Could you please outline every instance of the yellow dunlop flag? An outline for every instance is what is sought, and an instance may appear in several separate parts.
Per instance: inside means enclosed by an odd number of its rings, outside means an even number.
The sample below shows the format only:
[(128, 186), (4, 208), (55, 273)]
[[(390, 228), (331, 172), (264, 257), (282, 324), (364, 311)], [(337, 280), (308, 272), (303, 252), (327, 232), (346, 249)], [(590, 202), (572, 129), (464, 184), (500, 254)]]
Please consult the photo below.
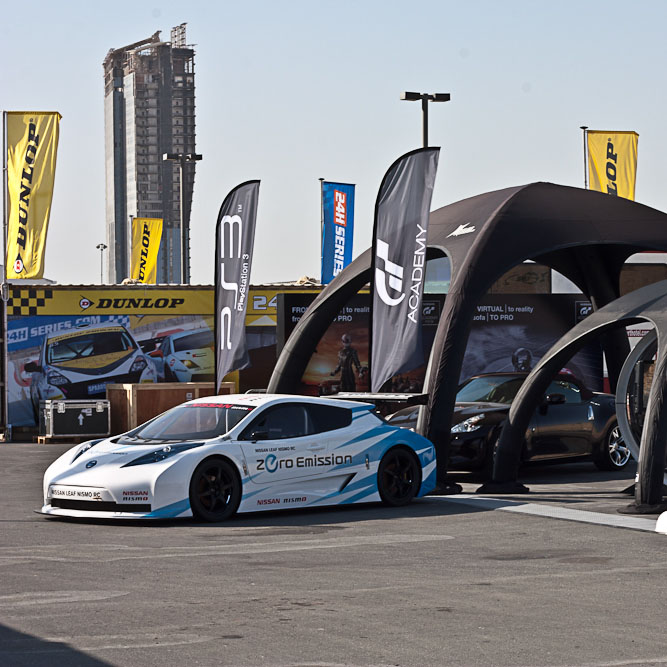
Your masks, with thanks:
[(588, 130), (587, 136), (590, 189), (634, 200), (635, 192), (638, 147), (638, 134), (633, 131), (613, 132)]
[(139, 280), (144, 283), (156, 284), (157, 272), (157, 259), (162, 233), (163, 219), (151, 218), (134, 218), (132, 224), (131, 269), (131, 278)]
[(61, 115), (56, 112), (7, 112), (7, 146), (8, 228), (6, 271), (7, 279), (43, 278), (45, 246), (54, 184), (57, 149)]

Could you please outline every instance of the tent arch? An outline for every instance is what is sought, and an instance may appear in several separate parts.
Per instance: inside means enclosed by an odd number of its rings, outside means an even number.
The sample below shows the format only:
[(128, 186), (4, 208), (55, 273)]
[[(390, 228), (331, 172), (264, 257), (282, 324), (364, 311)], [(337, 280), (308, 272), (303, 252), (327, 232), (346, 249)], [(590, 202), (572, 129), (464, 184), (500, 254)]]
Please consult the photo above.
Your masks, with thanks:
[(588, 316), (569, 331), (542, 357), (520, 388), (509, 411), (507, 421), (501, 432), (495, 451), (492, 481), (480, 487), (479, 492), (512, 492), (527, 490), (516, 482), (524, 436), (531, 417), (554, 375), (559, 372), (579, 349), (606, 331), (642, 322), (652, 323), (657, 333), (657, 349), (654, 376), (646, 412), (645, 425), (642, 433), (637, 482), (635, 486), (635, 503), (639, 511), (650, 511), (661, 504), (667, 442), (667, 412), (664, 408), (667, 400), (667, 281), (661, 281), (627, 294)]

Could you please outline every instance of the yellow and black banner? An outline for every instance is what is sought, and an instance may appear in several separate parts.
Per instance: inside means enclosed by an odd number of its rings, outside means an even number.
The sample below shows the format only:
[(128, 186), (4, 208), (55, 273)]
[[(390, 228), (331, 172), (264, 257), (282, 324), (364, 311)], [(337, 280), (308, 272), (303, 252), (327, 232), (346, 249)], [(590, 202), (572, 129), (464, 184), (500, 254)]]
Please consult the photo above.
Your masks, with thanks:
[(590, 189), (629, 199), (634, 201), (635, 193), (638, 147), (638, 134), (633, 131), (610, 132), (606, 131), (587, 130), (588, 165)]
[(213, 313), (213, 289), (159, 289), (137, 285), (129, 285), (119, 289), (104, 289), (83, 286), (79, 287), (59, 286), (44, 288), (12, 286), (6, 310), (9, 316), (47, 316), (102, 315), (135, 315), (139, 316), (154, 315), (179, 317), (193, 315), (209, 315)]
[(163, 219), (153, 218), (133, 218), (132, 225), (131, 266), (131, 278), (135, 279), (147, 284), (155, 284), (157, 277), (157, 261), (163, 226)]
[(60, 114), (56, 112), (7, 112), (7, 150), (8, 226), (6, 269), (7, 279), (42, 278), (44, 271), (44, 258), (47, 232), (53, 192), (59, 131)]

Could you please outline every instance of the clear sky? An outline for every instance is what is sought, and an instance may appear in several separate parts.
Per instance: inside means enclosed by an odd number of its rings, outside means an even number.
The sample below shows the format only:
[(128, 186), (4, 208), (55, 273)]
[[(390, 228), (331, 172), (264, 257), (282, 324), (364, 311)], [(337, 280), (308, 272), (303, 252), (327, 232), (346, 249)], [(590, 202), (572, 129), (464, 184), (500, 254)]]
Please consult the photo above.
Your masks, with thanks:
[(302, 275), (319, 276), (320, 234), (319, 177), (357, 184), (354, 256), (370, 246), (375, 198), (384, 173), (398, 156), (421, 145), (421, 103), (399, 101), (400, 91), (450, 92), (452, 102), (429, 105), (430, 145), (442, 147), (432, 209), (491, 190), (538, 181), (583, 187), (582, 125), (604, 130), (636, 130), (640, 135), (636, 200), (667, 212), (667, 89), (665, 85), (667, 1), (563, 0), (355, 0), (138, 1), (115, 3), (35, 0), (22, 4), (0, 0), (0, 109), (58, 110), (62, 116), (56, 183), (46, 255), (46, 276), (62, 283), (97, 283), (100, 276), (100, 255), (94, 246), (105, 240), (104, 137), (102, 62), (108, 50), (146, 38), (158, 29), (168, 41), (171, 27), (187, 21), (187, 43), (195, 45), (197, 149), (205, 157), (197, 166), (192, 218), (192, 283), (212, 283), (215, 220), (223, 198), (234, 185), (249, 179), (261, 179), (252, 283), (293, 280)]

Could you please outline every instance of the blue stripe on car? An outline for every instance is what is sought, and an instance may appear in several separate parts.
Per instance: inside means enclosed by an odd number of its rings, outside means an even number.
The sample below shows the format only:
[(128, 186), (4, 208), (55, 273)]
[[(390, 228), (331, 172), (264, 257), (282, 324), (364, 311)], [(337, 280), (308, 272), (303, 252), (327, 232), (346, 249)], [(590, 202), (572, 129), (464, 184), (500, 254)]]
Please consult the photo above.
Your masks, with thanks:
[(190, 509), (190, 502), (188, 498), (182, 500), (163, 507), (146, 515), (147, 518), (173, 518)]

